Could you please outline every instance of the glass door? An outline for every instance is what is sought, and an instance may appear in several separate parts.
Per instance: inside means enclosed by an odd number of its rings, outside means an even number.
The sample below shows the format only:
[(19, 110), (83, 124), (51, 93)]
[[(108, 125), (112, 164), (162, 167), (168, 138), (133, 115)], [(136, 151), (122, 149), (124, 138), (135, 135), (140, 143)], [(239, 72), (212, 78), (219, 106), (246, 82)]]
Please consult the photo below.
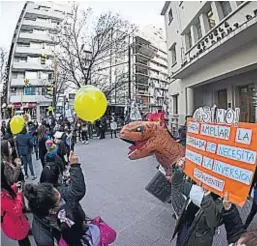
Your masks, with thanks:
[(253, 94), (254, 90), (253, 86), (249, 85), (245, 86), (239, 87), (239, 96), (240, 114), (240, 121), (243, 122), (249, 122), (254, 123), (255, 121), (255, 108), (253, 104)]

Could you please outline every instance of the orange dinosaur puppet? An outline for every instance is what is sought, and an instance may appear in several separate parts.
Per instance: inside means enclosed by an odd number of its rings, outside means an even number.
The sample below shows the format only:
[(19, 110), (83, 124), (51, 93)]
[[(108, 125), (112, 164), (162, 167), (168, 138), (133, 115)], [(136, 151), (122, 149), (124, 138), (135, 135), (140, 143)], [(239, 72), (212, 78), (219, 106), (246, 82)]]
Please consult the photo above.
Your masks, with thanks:
[(127, 156), (132, 160), (134, 160), (146, 157), (151, 155), (155, 155), (158, 162), (165, 168), (167, 176), (171, 175), (171, 169), (172, 165), (176, 163), (180, 158), (184, 157), (185, 153), (185, 148), (174, 140), (169, 132), (166, 128), (161, 127), (158, 122), (142, 121), (136, 121), (128, 124), (123, 127), (120, 133), (120, 138), (125, 141), (132, 144), (129, 148), (130, 150)]

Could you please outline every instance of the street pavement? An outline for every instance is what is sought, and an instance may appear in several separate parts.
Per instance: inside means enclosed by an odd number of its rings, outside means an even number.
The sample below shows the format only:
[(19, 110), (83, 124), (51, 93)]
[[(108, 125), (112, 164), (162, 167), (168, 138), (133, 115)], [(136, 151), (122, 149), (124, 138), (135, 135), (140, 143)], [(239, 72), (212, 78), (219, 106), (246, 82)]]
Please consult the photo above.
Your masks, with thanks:
[[(111, 139), (109, 135), (105, 140), (92, 139), (89, 145), (83, 145), (79, 142), (75, 147), (75, 152), (79, 155), (86, 181), (87, 187), (87, 193), (81, 203), (86, 212), (89, 217), (100, 216), (110, 225), (115, 228), (118, 234), (117, 239), (113, 245), (118, 246), (175, 246), (175, 240), (171, 242), (170, 241), (175, 223), (175, 221), (172, 217), (172, 210), (170, 206), (162, 203), (146, 191), (145, 187), (151, 179), (156, 173), (156, 160), (152, 157), (147, 158), (135, 161), (130, 161), (127, 157), (128, 145), (118, 139)], [(220, 227), (216, 234), (213, 245), (218, 246), (227, 246), (224, 228)], [(8, 239), (2, 233), (2, 246), (13, 246), (18, 244)], [(244, 221), (249, 212), (250, 202), (248, 202), (241, 211), (241, 215)], [(39, 162), (35, 161), (36, 171), (38, 176), (40, 175), (41, 167)], [(249, 229), (257, 229), (257, 215)]]

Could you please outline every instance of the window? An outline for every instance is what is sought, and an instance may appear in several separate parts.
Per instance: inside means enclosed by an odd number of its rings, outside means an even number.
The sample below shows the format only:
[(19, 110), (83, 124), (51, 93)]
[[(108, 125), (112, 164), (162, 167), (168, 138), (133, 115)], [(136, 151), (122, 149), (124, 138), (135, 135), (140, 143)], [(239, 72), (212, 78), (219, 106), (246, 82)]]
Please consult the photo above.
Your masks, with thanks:
[(191, 31), (189, 30), (190, 31), (186, 34), (185, 35), (186, 49), (187, 50), (189, 50), (192, 46), (192, 40)]
[(171, 56), (172, 66), (176, 63), (177, 59), (176, 61), (176, 44), (177, 43), (173, 44), (171, 48), (170, 47)]
[(220, 3), (222, 9), (223, 15), (223, 17), (225, 17), (231, 13), (232, 11), (232, 9), (229, 1), (222, 1), (218, 2)]
[(178, 95), (174, 95), (173, 97), (172, 95), (172, 105), (173, 107), (172, 106), (173, 114), (177, 115), (178, 113)]
[(28, 88), (24, 88), (24, 95), (35, 95), (36, 94), (35, 91), (36, 93), (35, 87), (26, 87)]
[(212, 11), (212, 9), (210, 9), (207, 13), (208, 22), (209, 24), (209, 28), (211, 29), (216, 25), (214, 15)]
[(14, 73), (16, 72), (12, 73), (12, 77), (13, 79), (17, 79), (18, 75), (18, 73)]
[(14, 60), (16, 62), (27, 62), (27, 58), (25, 57), (15, 57)]
[(201, 39), (202, 37), (202, 33), (200, 21), (198, 21), (195, 26), (196, 26), (197, 34), (197, 40)]
[(44, 6), (39, 6), (38, 9), (41, 10), (45, 11), (49, 11), (50, 7)]
[(17, 46), (20, 47), (30, 47), (30, 44), (28, 43), (17, 43)]
[(223, 90), (219, 90), (217, 91), (218, 97), (218, 108), (225, 109), (229, 108), (227, 106), (227, 89), (221, 89)]
[(172, 9), (170, 9), (168, 13), (168, 19), (170, 25), (171, 21), (172, 23), (173, 17)]

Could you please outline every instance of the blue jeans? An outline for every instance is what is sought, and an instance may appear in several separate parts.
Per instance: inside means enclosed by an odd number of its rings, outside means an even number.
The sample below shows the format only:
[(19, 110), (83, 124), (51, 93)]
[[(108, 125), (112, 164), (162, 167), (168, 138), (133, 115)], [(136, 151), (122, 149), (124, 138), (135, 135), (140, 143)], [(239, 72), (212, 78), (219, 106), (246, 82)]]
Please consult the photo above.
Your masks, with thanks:
[(24, 166), (25, 175), (28, 176), (28, 167), (29, 165), (30, 172), (32, 176), (34, 176), (34, 172), (32, 162), (32, 158), (31, 154), (26, 154), (28, 155), (21, 155), (21, 159), (22, 163)]
[(33, 145), (36, 156), (37, 160), (39, 158), (39, 154), (38, 143), (38, 139), (35, 135), (33, 138)]

